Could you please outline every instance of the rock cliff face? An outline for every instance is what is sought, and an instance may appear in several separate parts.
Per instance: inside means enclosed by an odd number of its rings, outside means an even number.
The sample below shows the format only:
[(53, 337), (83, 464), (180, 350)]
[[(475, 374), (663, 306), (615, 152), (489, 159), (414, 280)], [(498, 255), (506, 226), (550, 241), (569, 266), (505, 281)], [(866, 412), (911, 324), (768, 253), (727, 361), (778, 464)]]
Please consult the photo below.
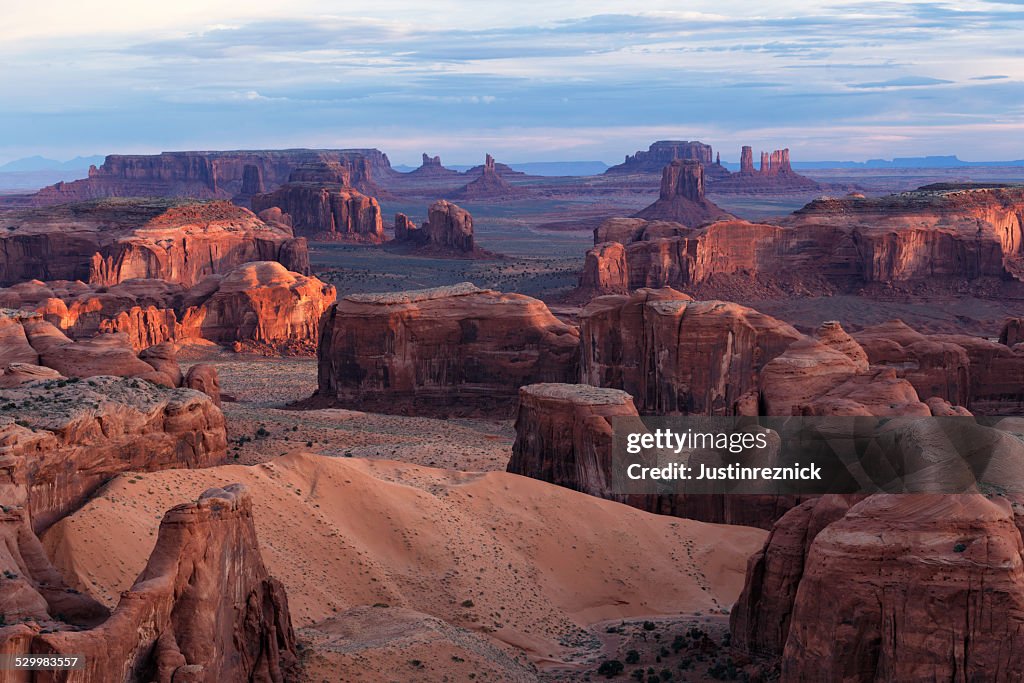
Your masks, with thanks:
[(687, 226), (694, 227), (719, 219), (730, 218), (729, 214), (705, 198), (704, 168), (699, 161), (687, 160), (679, 160), (670, 162), (663, 170), (659, 198), (656, 202), (637, 213), (635, 217), (650, 220), (660, 220), (677, 222)]
[(390, 412), (412, 403), (425, 409), (442, 406), (486, 407), (493, 404), (505, 406), (514, 402), (519, 386), (541, 382), (572, 382), (578, 377), (578, 330), (555, 319), (541, 301), (517, 294), (502, 294), (465, 283), (457, 286), (391, 294), (346, 296), (328, 310), (320, 324), (318, 398), (369, 409), (374, 406)]
[(740, 414), (740, 398), (758, 387), (758, 377), (763, 367), (802, 336), (790, 325), (740, 305), (717, 301), (694, 301), (674, 290), (641, 290), (630, 296), (609, 296), (596, 298), (580, 313), (581, 353), (581, 376), (585, 383), (621, 389), (633, 396), (640, 411), (646, 414), (678, 414), (731, 415)]
[[(776, 225), (723, 220), (698, 231), (670, 236), (634, 225), (628, 234), (617, 233), (625, 248), (625, 270), (602, 264), (600, 250), (592, 250), (589, 273), (614, 270), (623, 273), (620, 281), (600, 283), (607, 289), (671, 286), (689, 292), (726, 298), (754, 292), (761, 296), (786, 296), (794, 294), (901, 290), (947, 292), (975, 288), (985, 292), (994, 287), (1021, 290), (1024, 256), (1024, 190), (1017, 188), (932, 187), (879, 199), (856, 197), (815, 201)], [(617, 241), (616, 232), (598, 229)]]
[[(100, 167), (91, 167), (88, 178), (45, 188), (32, 197), (37, 206), (83, 201), (109, 197), (178, 197), (198, 199), (226, 199), (274, 189), (286, 182), (293, 170), (305, 164), (327, 162), (338, 164), (346, 169), (353, 187), (370, 194), (376, 194), (375, 178), (385, 179), (394, 174), (386, 155), (374, 149), (355, 149), (351, 150), (276, 150), (254, 151), (167, 152), (157, 155), (110, 155)], [(264, 187), (256, 182), (257, 176)]]
[(98, 285), (111, 285), (133, 278), (157, 278), (190, 286), (209, 274), (224, 273), (243, 262), (273, 259), (298, 272), (308, 272), (308, 256), (304, 239), (296, 239), (286, 227), (268, 225), (246, 210), (225, 202), (188, 202), (132, 199), (110, 200), (2, 213), (0, 221), (13, 228), (0, 237), (0, 284), (8, 285), (27, 280), (79, 280)]
[(66, 626), (47, 633), (25, 623), (0, 629), (0, 643), (5, 651), (77, 655), (85, 658), (86, 668), (80, 671), (83, 680), (102, 681), (148, 680), (165, 682), (206, 680), (284, 682), (288, 669), (296, 662), (296, 643), (284, 587), (268, 574), (259, 551), (249, 494), (238, 484), (206, 491), (195, 503), (176, 506), (164, 515), (152, 555), (133, 587), (122, 595), (120, 602), (107, 619), (84, 630), (67, 630)]
[(501, 176), (496, 169), (495, 159), (488, 153), (479, 176), (457, 191), (452, 196), (457, 199), (491, 199), (510, 198), (523, 195), (524, 191), (512, 185)]
[(547, 384), (530, 385), (519, 389), (519, 404), (516, 422), (516, 438), (506, 471), (542, 480), (603, 498), (615, 498), (611, 492), (612, 417), (639, 417), (629, 393), (613, 389), (604, 389), (582, 384)]
[(1000, 334), (999, 342), (1007, 346), (1013, 347), (1018, 344), (1024, 342), (1024, 318), (1011, 318), (1006, 320)]
[(896, 375), (910, 381), (922, 397), (937, 397), (980, 414), (1016, 414), (1024, 404), (1024, 350), (966, 335), (924, 335), (897, 320), (864, 329), (854, 335), (865, 350), (872, 364), (892, 368)]
[[(109, 287), (98, 287), (66, 282), (43, 283), (35, 281), (0, 290), (0, 304), (37, 313), (48, 323), (74, 339), (90, 339), (101, 333), (121, 333), (127, 336), (131, 348), (142, 350), (163, 342), (202, 338), (224, 344), (240, 343), (264, 350), (314, 350), (319, 318), (335, 298), (335, 289), (314, 277), (291, 272), (276, 262), (258, 261), (241, 265), (225, 275), (214, 275), (188, 289), (158, 280), (131, 280)], [(9, 324), (0, 323), (0, 342), (5, 330), (13, 330)], [(20, 360), (16, 350), (12, 349), (10, 360)]]
[(827, 496), (792, 510), (777, 523), (762, 552), (752, 557), (748, 566), (747, 583), (731, 618), (734, 644), (745, 651), (782, 657), (783, 680), (1002, 680), (1023, 666), (1018, 612), (1024, 607), (1024, 567), (1021, 560), (1022, 542), (1012, 506), (1006, 499), (972, 495), (916, 495), (874, 495), (844, 510), (850, 502)]
[(416, 228), (405, 214), (397, 214), (395, 220), (395, 240), (396, 244), (412, 246), (417, 252), (431, 255), (462, 258), (493, 258), (498, 256), (475, 245), (472, 214), (455, 204), (444, 200), (440, 200), (431, 205), (428, 212), (428, 220), (420, 228)]
[(25, 490), (29, 516), (34, 531), (39, 532), (82, 503), (94, 491), (113, 476), (123, 471), (212, 466), (222, 461), (227, 450), (224, 417), (209, 397), (194, 390), (161, 388), (137, 378), (103, 376), (80, 380), (60, 378), (29, 382), (0, 390), (0, 402), (10, 414), (18, 414), (19, 423), (0, 414), (0, 438), (7, 447), (3, 457), (5, 477), (0, 483)]
[(272, 192), (252, 196), (253, 211), (260, 212), (276, 207), (281, 210), (283, 219), (293, 227), (296, 234), (318, 239), (380, 243), (385, 239), (380, 208), (376, 199), (364, 195), (348, 185), (350, 172), (339, 164), (324, 162), (302, 166), (291, 174), (289, 182)]
[(712, 146), (696, 141), (659, 141), (650, 145), (647, 151), (638, 151), (632, 155), (627, 155), (624, 162), (607, 170), (605, 174), (644, 173), (658, 173), (667, 165), (677, 160), (694, 160), (705, 166), (711, 166), (714, 162)]

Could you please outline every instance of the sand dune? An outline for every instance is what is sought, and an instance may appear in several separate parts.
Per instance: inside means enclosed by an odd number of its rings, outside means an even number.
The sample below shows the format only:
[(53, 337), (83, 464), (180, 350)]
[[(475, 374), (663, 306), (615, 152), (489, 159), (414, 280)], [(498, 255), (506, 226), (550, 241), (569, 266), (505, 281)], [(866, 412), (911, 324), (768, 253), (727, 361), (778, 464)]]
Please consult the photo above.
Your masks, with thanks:
[(463, 473), (389, 461), (336, 458), (294, 453), (257, 466), (230, 465), (202, 470), (120, 475), (83, 508), (52, 527), (43, 538), (49, 552), (70, 583), (110, 605), (135, 578), (153, 547), (157, 525), (164, 511), (214, 485), (241, 481), (252, 491), (259, 540), (268, 568), (287, 588), (296, 627), (308, 626), (355, 606), (381, 604), (412, 609), (524, 649), (536, 662), (559, 661), (594, 647), (594, 636), (581, 627), (604, 619), (724, 609), (731, 606), (743, 584), (746, 558), (762, 545), (766, 532), (752, 528), (713, 525), (652, 514), (505, 472)]

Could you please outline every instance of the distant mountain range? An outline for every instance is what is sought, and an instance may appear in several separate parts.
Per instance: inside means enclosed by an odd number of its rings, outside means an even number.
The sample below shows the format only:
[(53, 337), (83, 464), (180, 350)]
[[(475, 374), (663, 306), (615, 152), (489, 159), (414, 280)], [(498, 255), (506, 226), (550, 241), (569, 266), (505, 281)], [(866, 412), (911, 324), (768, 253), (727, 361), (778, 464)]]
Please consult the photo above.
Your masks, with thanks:
[(8, 162), (0, 166), (0, 173), (20, 173), (44, 171), (67, 171), (88, 169), (90, 165), (101, 165), (106, 157), (100, 155), (84, 157), (80, 156), (67, 161), (59, 161), (36, 155)]
[[(944, 156), (898, 157), (890, 160), (882, 159), (872, 159), (864, 162), (850, 161), (795, 161), (791, 164), (794, 170), (835, 169), (892, 169), (927, 168), (993, 167), (1024, 166), (1024, 160), (1004, 161), (985, 161), (973, 162), (961, 160), (955, 155)], [(723, 162), (723, 166), (735, 171), (739, 169), (739, 163)]]

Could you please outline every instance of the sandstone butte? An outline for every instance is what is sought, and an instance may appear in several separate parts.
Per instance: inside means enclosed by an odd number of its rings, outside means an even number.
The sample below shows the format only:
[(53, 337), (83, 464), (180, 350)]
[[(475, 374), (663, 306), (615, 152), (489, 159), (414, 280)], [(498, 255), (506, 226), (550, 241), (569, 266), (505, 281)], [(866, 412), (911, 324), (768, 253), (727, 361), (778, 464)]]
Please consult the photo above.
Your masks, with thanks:
[(224, 201), (200, 202), (160, 199), (109, 199), (52, 207), (0, 212), (0, 223), (8, 228), (0, 238), (3, 257), (0, 261), (0, 284), (9, 285), (28, 280), (78, 280), (97, 285), (113, 285), (132, 278), (156, 278), (186, 286), (194, 285), (207, 276), (226, 272), (247, 261), (276, 260), (290, 270), (308, 274), (309, 267), (306, 240), (294, 237), (290, 229), (279, 224), (268, 225), (247, 210)]
[(881, 198), (850, 197), (817, 200), (774, 225), (737, 220), (720, 221), (696, 231), (679, 224), (674, 233), (663, 224), (624, 223), (621, 218), (595, 231), (595, 247), (588, 253), (580, 280), (580, 294), (620, 293), (643, 287), (672, 287), (704, 297), (732, 298), (739, 292), (765, 297), (814, 294), (880, 292), (914, 288), (947, 293), (958, 288), (1020, 292), (1024, 271), (1024, 188), (1016, 186), (935, 185)]
[(648, 220), (673, 221), (691, 227), (697, 227), (709, 222), (733, 217), (705, 197), (705, 187), (704, 168), (700, 162), (691, 160), (676, 160), (666, 165), (662, 173), (659, 199), (636, 214), (637, 218)]
[(418, 254), (443, 257), (466, 258), (495, 258), (499, 256), (483, 249), (475, 244), (474, 231), (472, 215), (466, 210), (453, 203), (441, 199), (429, 206), (428, 219), (421, 227), (416, 227), (406, 215), (400, 213), (395, 215), (395, 245), (410, 245)]
[(330, 307), (322, 320), (318, 357), (318, 399), (391, 411), (412, 406), (425, 409), (438, 406), (482, 409), (513, 403), (519, 386), (546, 381), (575, 381), (578, 370), (579, 338), (577, 330), (554, 317), (543, 302), (520, 294), (503, 294), (464, 283), (454, 286), (388, 294), (349, 294)]
[(335, 289), (316, 278), (289, 271), (274, 260), (243, 263), (225, 274), (209, 275), (191, 288), (157, 279), (131, 279), (108, 287), (68, 281), (42, 282), (35, 280), (0, 289), (0, 305), (34, 312), (72, 338), (90, 338), (102, 332), (127, 333), (133, 347), (140, 350), (163, 342), (204, 339), (223, 344), (238, 343), (251, 350), (308, 351), (315, 349), (319, 318), (335, 298)]
[(296, 660), (296, 642), (283, 585), (268, 574), (259, 551), (250, 497), (243, 487), (232, 485), (205, 491), (196, 502), (175, 506), (164, 515), (149, 562), (112, 611), (64, 585), (34, 537), (25, 527), (20, 509), (6, 510), (0, 518), (0, 532), (8, 542), (8, 554), (1, 563), (19, 586), (18, 615), (27, 621), (0, 627), (0, 649), (9, 654), (77, 655), (83, 657), (85, 666), (73, 675), (87, 681), (255, 681), (281, 683)]
[(261, 192), (272, 191), (287, 182), (292, 171), (305, 164), (327, 162), (341, 165), (348, 172), (352, 186), (370, 195), (376, 194), (375, 178), (386, 178), (394, 174), (386, 155), (375, 149), (350, 149), (346, 150), (287, 150), (166, 152), (156, 155), (109, 155), (101, 166), (90, 168), (88, 178), (54, 185), (41, 190), (32, 197), (33, 204), (41, 206), (113, 197), (175, 197), (197, 199), (235, 199), (242, 202)]
[(453, 199), (499, 199), (519, 197), (525, 194), (524, 190), (512, 185), (498, 172), (494, 158), (490, 154), (486, 154), (484, 166), (469, 170), (468, 175), (473, 175), (474, 171), (479, 172), (479, 176), (460, 189), (451, 194)]
[(458, 171), (446, 168), (442, 164), (440, 156), (434, 156), (432, 157), (423, 152), (421, 166), (410, 172), (410, 177), (443, 178), (453, 177), (458, 175)]
[(1019, 507), (1015, 499), (977, 495), (876, 495), (861, 500), (830, 495), (803, 503), (786, 514), (774, 526), (764, 548), (749, 560), (745, 589), (731, 615), (732, 641), (739, 650), (780, 660), (783, 681), (843, 680), (1011, 680), (1024, 665), (1019, 613), (1024, 606), (1024, 572)]
[[(319, 240), (334, 240), (362, 242), (376, 244), (383, 242), (385, 238), (380, 207), (376, 199), (363, 194), (351, 186), (351, 173), (339, 163), (320, 162), (301, 166), (291, 173), (288, 182), (270, 193), (256, 194), (251, 198), (252, 209), (265, 220), (282, 222), (292, 227), (296, 234)], [(279, 209), (281, 215), (266, 212), (271, 209)]]
[[(608, 426), (591, 415), (591, 396), (600, 395), (603, 387), (625, 391), (628, 401), (613, 392), (607, 395), (607, 408), (617, 415), (636, 414), (862, 416), (970, 416), (967, 405), (996, 414), (1018, 410), (1020, 380), (1015, 393), (1002, 388), (1021, 372), (1021, 356), (1001, 366), (1000, 376), (969, 385), (963, 396), (951, 397), (939, 391), (943, 383), (914, 384), (914, 364), (876, 354), (883, 332), (866, 330), (873, 342), (863, 346), (834, 320), (824, 323), (811, 335), (803, 335), (787, 324), (737, 304), (712, 301), (697, 302), (677, 291), (640, 289), (633, 294), (597, 297), (580, 314), (581, 378), (589, 386), (559, 390), (521, 389), (516, 439), (509, 471), (610, 498), (650, 511), (713, 521), (767, 527), (801, 499), (793, 496), (738, 495), (734, 496), (627, 496), (610, 494), (610, 440), (602, 433)], [(973, 341), (987, 350), (993, 345), (998, 353), (1014, 354), (1008, 347), (979, 339)], [(964, 347), (957, 346), (966, 362), (971, 363)], [(965, 337), (959, 342), (970, 347), (973, 338)], [(899, 331), (903, 323), (889, 323)]]

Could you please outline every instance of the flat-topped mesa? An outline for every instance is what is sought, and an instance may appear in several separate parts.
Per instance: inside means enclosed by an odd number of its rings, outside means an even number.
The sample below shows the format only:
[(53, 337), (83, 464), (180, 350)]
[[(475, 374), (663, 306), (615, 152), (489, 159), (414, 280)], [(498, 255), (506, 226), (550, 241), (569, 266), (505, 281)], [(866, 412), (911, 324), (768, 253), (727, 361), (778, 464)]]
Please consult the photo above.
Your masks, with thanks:
[(284, 586), (268, 574), (261, 555), (253, 519), (251, 498), (243, 486), (233, 484), (204, 492), (196, 502), (174, 507), (163, 516), (152, 555), (133, 586), (124, 593), (108, 619), (83, 630), (40, 631), (21, 624), (0, 629), (5, 652), (77, 655), (83, 659), (82, 680), (97, 681), (155, 680), (162, 681), (260, 681), (282, 683), (296, 660), (296, 642)]
[(726, 176), (730, 173), (716, 161), (711, 146), (697, 141), (658, 141), (651, 144), (646, 151), (641, 150), (632, 155), (627, 155), (623, 163), (609, 168), (605, 173), (610, 175), (632, 173), (656, 173), (672, 162), (678, 160), (693, 160), (701, 163), (712, 177)]
[[(272, 190), (287, 182), (292, 171), (303, 164), (322, 161), (340, 164), (350, 172), (350, 184), (361, 191), (371, 194), (376, 193), (375, 178), (388, 179), (393, 173), (386, 155), (375, 149), (325, 150), (289, 150), (163, 152), (157, 155), (110, 155), (100, 167), (91, 167), (88, 178), (44, 188), (33, 196), (33, 202), (39, 206), (111, 197), (175, 197), (201, 199), (230, 199), (237, 196), (242, 200), (266, 188)], [(253, 184), (255, 173), (259, 175), (263, 188)]]
[(632, 399), (626, 392), (580, 384), (545, 384), (527, 385), (519, 390), (519, 404), (516, 422), (516, 437), (507, 471), (541, 480), (604, 498), (615, 498), (611, 492), (612, 417), (639, 417)]
[(765, 364), (802, 336), (788, 324), (737, 304), (715, 301), (692, 301), (688, 296), (670, 289), (654, 290), (642, 289), (630, 296), (606, 296), (595, 299), (580, 313), (581, 355), (581, 378), (587, 383), (621, 389), (633, 396), (640, 411), (649, 414), (735, 415), (743, 413), (740, 400), (757, 386), (757, 378)]
[(781, 680), (1001, 680), (1002, 673), (1024, 668), (1024, 643), (1016, 616), (1024, 607), (1024, 574), (1020, 559), (1022, 548), (1019, 520), (1009, 499), (979, 495), (876, 495), (855, 503), (831, 495), (806, 503), (778, 521), (763, 550), (750, 559), (745, 587), (731, 615), (732, 644), (742, 651), (781, 659)]
[(412, 245), (418, 252), (432, 255), (462, 258), (493, 258), (498, 256), (475, 245), (472, 214), (453, 203), (442, 199), (429, 206), (428, 219), (420, 228), (416, 228), (405, 214), (397, 214), (395, 220), (395, 242), (399, 244)]
[(487, 154), (479, 176), (460, 189), (454, 192), (452, 196), (457, 199), (500, 198), (510, 198), (520, 196), (524, 194), (523, 190), (512, 185), (497, 171), (495, 160), (491, 155)]
[(456, 286), (378, 295), (349, 295), (339, 300), (322, 318), (318, 356), (318, 399), (355, 407), (391, 412), (408, 408), (457, 410), (506, 409), (514, 403), (519, 386), (541, 382), (570, 382), (578, 375), (579, 331), (554, 317), (543, 302), (518, 294), (503, 294), (464, 283)]
[(7, 446), (0, 482), (0, 491), (22, 490), (32, 527), (38, 533), (84, 502), (95, 490), (120, 472), (206, 467), (222, 462), (226, 454), (225, 418), (209, 396), (193, 390), (161, 387), (138, 378), (105, 375), (81, 380), (62, 377), (28, 381), (0, 390), (0, 401), (19, 419), (0, 415), (0, 435)]
[(323, 161), (303, 165), (292, 172), (288, 182), (272, 192), (253, 196), (251, 201), (253, 210), (261, 213), (276, 208), (282, 212), (281, 220), (293, 227), (295, 233), (317, 239), (362, 242), (376, 244), (383, 242), (385, 238), (380, 206), (376, 199), (365, 195), (349, 186), (350, 172), (339, 163)]
[(661, 220), (678, 222), (690, 227), (695, 227), (708, 222), (731, 217), (732, 216), (705, 198), (704, 166), (698, 161), (692, 160), (675, 160), (663, 168), (659, 200), (637, 213), (635, 217), (650, 220)]
[(241, 263), (259, 260), (277, 260), (290, 270), (306, 273), (309, 268), (306, 239), (295, 237), (287, 226), (266, 224), (248, 210), (223, 201), (204, 202), (158, 199), (107, 199), (85, 203), (3, 212), (0, 219), (8, 229), (0, 238), (0, 286), (30, 280), (77, 280), (98, 285), (112, 285), (132, 278), (155, 278), (190, 286), (211, 274), (224, 273)]
[(609, 234), (608, 238), (625, 244), (625, 268), (616, 269), (623, 275), (615, 287), (672, 287), (707, 298), (774, 298), (782, 296), (834, 293), (913, 292), (962, 293), (965, 287), (991, 297), (993, 288), (1010, 296), (1021, 296), (1024, 269), (1024, 187), (955, 187), (939, 186), (878, 198), (852, 197), (816, 200), (775, 225), (737, 220), (718, 221), (696, 232), (647, 236), (648, 228), (639, 224)]

